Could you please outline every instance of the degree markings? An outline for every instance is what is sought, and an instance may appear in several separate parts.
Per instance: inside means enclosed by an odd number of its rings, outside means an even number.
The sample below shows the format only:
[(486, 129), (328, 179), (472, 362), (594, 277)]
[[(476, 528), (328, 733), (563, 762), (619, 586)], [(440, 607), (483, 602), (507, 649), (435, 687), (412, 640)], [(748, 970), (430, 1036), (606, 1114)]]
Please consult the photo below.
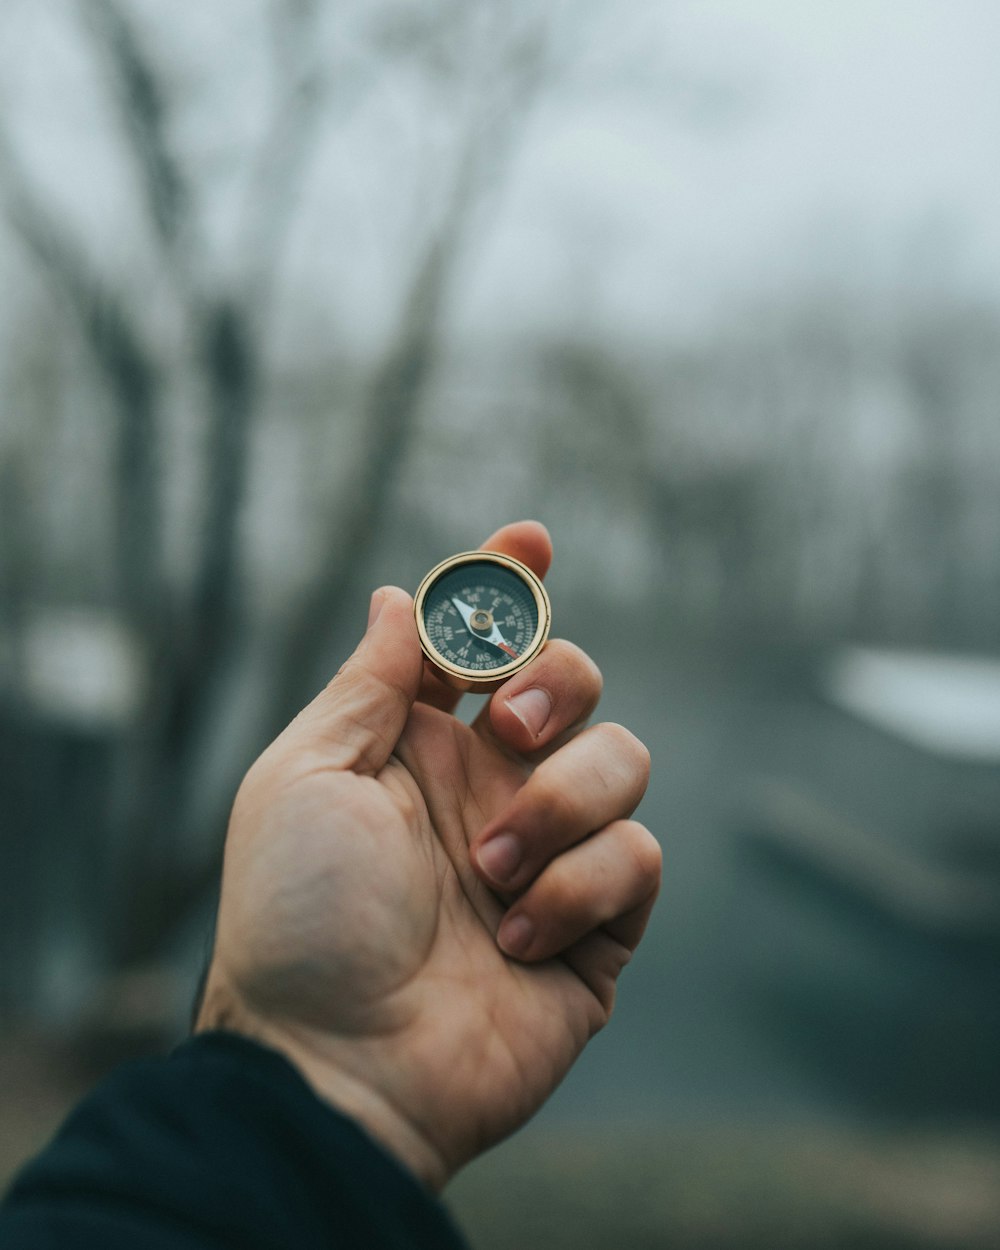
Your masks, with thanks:
[[(537, 625), (534, 599), (515, 577), (505, 578), (512, 583), (510, 590), (496, 584), (462, 584), (457, 588), (446, 573), (432, 591), (432, 606), (426, 611), (425, 620), (428, 637), (442, 657), (469, 670), (484, 671), (503, 667), (521, 655), (531, 641)], [(453, 595), (473, 607), (485, 606), (491, 611), (507, 645), (502, 648), (469, 631), (451, 599)]]

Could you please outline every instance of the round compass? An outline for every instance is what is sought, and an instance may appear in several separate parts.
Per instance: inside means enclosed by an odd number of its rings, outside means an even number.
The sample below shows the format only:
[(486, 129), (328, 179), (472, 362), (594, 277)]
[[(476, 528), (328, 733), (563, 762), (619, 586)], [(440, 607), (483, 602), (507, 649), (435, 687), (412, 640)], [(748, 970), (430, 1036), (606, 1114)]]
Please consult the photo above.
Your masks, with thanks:
[(511, 557), (490, 552), (478, 551), (455, 554), (432, 569), (423, 580), (415, 597), (415, 614), (421, 647), (440, 677), (452, 687), (462, 690), (492, 691), (539, 654), (548, 636), (551, 614), (548, 596), (540, 580), (528, 567)]

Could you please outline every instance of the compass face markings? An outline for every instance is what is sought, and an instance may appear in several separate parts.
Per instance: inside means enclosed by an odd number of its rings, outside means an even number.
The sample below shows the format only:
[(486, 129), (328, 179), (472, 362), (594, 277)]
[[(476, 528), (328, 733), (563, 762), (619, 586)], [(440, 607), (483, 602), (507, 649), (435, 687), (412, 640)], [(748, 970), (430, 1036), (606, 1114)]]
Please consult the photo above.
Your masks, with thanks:
[[(489, 560), (482, 560), (445, 570), (427, 591), (423, 607), (424, 626), (430, 643), (443, 659), (471, 672), (485, 674), (508, 666), (531, 646), (537, 634), (539, 625), (538, 607), (531, 590), (513, 570)], [(461, 601), (470, 615), (479, 608), (489, 612), (492, 627), (478, 631), (464, 619), (454, 600)], [(500, 630), (502, 642), (488, 640), (496, 628)]]

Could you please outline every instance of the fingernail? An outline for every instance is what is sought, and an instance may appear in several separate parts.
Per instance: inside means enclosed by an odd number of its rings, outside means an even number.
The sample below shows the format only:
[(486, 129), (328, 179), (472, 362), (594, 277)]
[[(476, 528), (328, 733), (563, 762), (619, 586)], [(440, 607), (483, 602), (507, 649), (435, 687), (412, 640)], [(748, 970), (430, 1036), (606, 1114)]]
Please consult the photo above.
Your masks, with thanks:
[(552, 703), (550, 696), (543, 688), (531, 688), (506, 699), (506, 705), (526, 727), (531, 735), (536, 738), (540, 735), (551, 713)]
[(477, 856), (479, 864), (494, 883), (505, 886), (514, 876), (522, 860), (522, 852), (519, 840), (511, 834), (503, 833), (493, 837), (480, 848)]
[(498, 931), (497, 940), (499, 945), (506, 953), (515, 957), (524, 957), (528, 951), (534, 939), (536, 930), (533, 921), (527, 916), (523, 914), (508, 915), (502, 922)]
[(384, 602), (385, 596), (381, 588), (375, 591), (371, 597), (368, 621), (368, 628), (372, 628), (380, 613)]

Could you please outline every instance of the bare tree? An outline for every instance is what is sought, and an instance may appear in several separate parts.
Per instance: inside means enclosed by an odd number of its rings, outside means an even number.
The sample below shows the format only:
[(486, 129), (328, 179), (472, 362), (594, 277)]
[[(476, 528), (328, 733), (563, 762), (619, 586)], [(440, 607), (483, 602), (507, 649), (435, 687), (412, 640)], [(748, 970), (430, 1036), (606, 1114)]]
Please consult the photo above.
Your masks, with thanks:
[[(101, 383), (115, 445), (110, 504), (114, 516), (113, 610), (139, 641), (149, 669), (143, 706), (110, 750), (114, 768), (88, 824), (100, 824), (104, 873), (88, 916), (109, 971), (152, 958), (187, 907), (211, 889), (237, 769), (215, 777), (207, 790), (191, 783), (226, 720), (217, 713), (253, 663), (241, 516), (246, 505), (255, 427), (266, 403), (267, 340), (273, 331), (284, 241), (319, 130), (347, 113), (386, 72), (415, 73), (433, 84), (456, 118), (453, 146), (423, 201), (432, 208), (413, 224), (410, 267), (400, 277), (394, 322), (368, 372), (362, 406), (350, 419), (363, 448), (358, 482), (346, 513), (340, 499), (319, 519), (323, 564), (284, 615), (284, 634), (271, 638), (261, 738), (279, 729), (310, 694), (321, 673), (326, 643), (378, 543), (445, 333), (445, 312), (457, 270), (490, 192), (498, 186), (546, 70), (546, 24), (534, 6), (498, 2), (472, 14), (446, 0), (420, 8), (384, 3), (360, 22), (371, 52), (361, 70), (323, 61), (323, 0), (272, 0), (269, 15), (275, 104), (248, 162), (248, 189), (243, 217), (234, 225), (239, 261), (228, 278), (207, 262), (202, 191), (171, 130), (177, 90), (154, 42), (126, 0), (80, 0), (80, 11), (111, 100), (146, 225), (149, 268), (179, 330), (164, 342), (127, 288), (105, 269), (54, 207), (20, 158), (13, 136), (0, 126), (0, 199), (8, 226), (64, 308)], [(169, 568), (164, 456), (168, 427), (191, 396), (198, 398), (205, 491), (193, 560), (180, 578)], [(3, 492), (9, 517), (1, 564), (11, 620), (33, 593), (22, 576), (24, 518), (16, 490)], [(479, 71), (470, 72), (470, 49), (480, 57)]]

